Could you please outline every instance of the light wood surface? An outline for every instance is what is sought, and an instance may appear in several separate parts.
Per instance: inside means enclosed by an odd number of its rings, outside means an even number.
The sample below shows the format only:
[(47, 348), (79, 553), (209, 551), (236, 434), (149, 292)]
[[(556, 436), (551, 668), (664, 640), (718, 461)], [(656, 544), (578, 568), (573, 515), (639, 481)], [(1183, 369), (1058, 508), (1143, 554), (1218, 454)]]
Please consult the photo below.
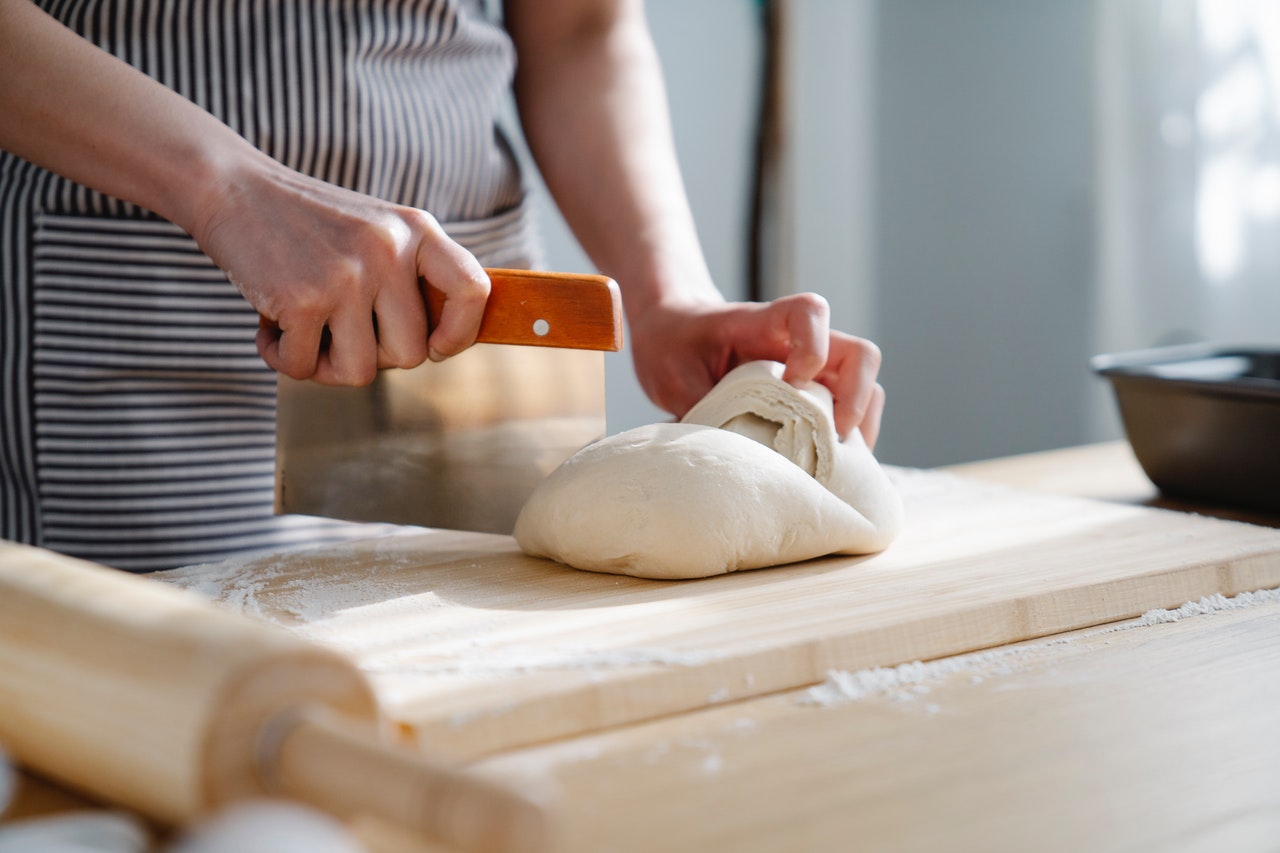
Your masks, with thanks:
[[(479, 762), (476, 770), (554, 782), (577, 807), (564, 811), (565, 850), (832, 851), (1047, 851), (1106, 853), (1273, 853), (1280, 848), (1280, 730), (1274, 725), (1280, 692), (1280, 604), (1267, 604), (1168, 621), (1133, 620), (935, 662), (935, 675), (828, 705), (814, 704), (807, 688), (508, 753)], [(1155, 496), (1125, 445), (1116, 443), (962, 466), (966, 474), (984, 481), (1129, 501)]]
[(1146, 476), (1128, 444), (1124, 442), (1106, 442), (951, 466), (945, 470), (964, 477), (1037, 491), (1123, 503), (1137, 504), (1273, 527), (1280, 527), (1280, 515), (1260, 511), (1196, 503), (1164, 497)]
[(1018, 455), (950, 466), (943, 470), (967, 478), (1041, 492), (1122, 503), (1145, 504), (1158, 500), (1159, 492), (1146, 476), (1128, 444), (1124, 442), (1107, 442)]
[(1280, 531), (1163, 511), (1014, 490), (936, 472), (900, 471), (895, 474), (909, 511), (905, 534), (885, 553), (867, 558), (836, 558), (700, 581), (658, 582), (580, 572), (521, 555), (508, 537), (436, 531), (170, 573), (167, 577), (351, 656), (371, 679), (385, 710), (427, 748), (463, 758), (820, 682), (831, 669), (858, 669), (935, 658), (1113, 621), (1206, 596), (1280, 585)]
[(957, 663), (955, 673), (828, 706), (808, 704), (808, 691), (795, 691), (493, 757), (476, 768), (499, 775), (554, 782), (574, 807), (563, 812), (564, 852), (595, 851), (893, 851), (900, 853), (1081, 853), (1271, 853), (1280, 848), (1280, 729), (1274, 724), (1280, 693), (1280, 604), (1109, 633), (1087, 632), (1006, 648), (998, 660)]
[[(1092, 851), (1098, 853), (1268, 851), (1280, 850), (1280, 732), (1274, 724), (1280, 686), (1280, 605), (1262, 605), (1118, 631), (1108, 625), (993, 649), (976, 657), (939, 659), (932, 676), (853, 699), (815, 703), (808, 687), (743, 701), (725, 701), (691, 712), (494, 755), (470, 765), (476, 774), (560, 788), (561, 851), (679, 851)], [(318, 565), (337, 576), (309, 595), (306, 572), (292, 576), (274, 571), (289, 564), (283, 554), (223, 587), (222, 597), (252, 612), (270, 610), (297, 629), (350, 629), (386, 602), (334, 554)], [(1040, 489), (1033, 481), (1076, 480), (1085, 496), (1118, 486), (1112, 461), (1123, 445), (1084, 449), (1028, 475), (1052, 454), (966, 467), (971, 477)], [(381, 587), (394, 587), (401, 605), (351, 633), (371, 655), (381, 631), (400, 639), (435, 593), (408, 582), (400, 570), (416, 558), (385, 542), (360, 546)], [(458, 579), (451, 604), (469, 606), (482, 602), (498, 617), (523, 605), (508, 581), (526, 581), (519, 569), (506, 574), (478, 571), (470, 587)], [(377, 853), (439, 853), (445, 849), (380, 825), (365, 823), (361, 833)], [(1086, 522), (1079, 537), (1066, 533), (1030, 554), (1070, 553), (1092, 530)], [(456, 547), (450, 559), (482, 566), (492, 549)], [(573, 616), (584, 598), (562, 593), (550, 614)], [(1233, 560), (1253, 529), (1230, 526), (1219, 531), (1249, 534), (1222, 540)], [(698, 595), (684, 618), (722, 600)], [(773, 623), (756, 612), (758, 631), (767, 636)], [(1132, 536), (1130, 545), (1140, 552), (1144, 537)]]

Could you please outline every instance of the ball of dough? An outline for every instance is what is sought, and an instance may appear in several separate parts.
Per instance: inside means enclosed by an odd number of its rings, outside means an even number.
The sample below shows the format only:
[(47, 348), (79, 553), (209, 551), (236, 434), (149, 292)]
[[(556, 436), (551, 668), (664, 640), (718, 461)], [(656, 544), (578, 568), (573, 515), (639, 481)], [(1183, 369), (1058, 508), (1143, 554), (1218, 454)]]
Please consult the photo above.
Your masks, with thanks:
[(701, 425), (655, 424), (624, 432), (587, 447), (555, 470), (535, 491), (518, 518), (514, 535), (525, 553), (552, 558), (581, 569), (663, 579), (694, 578), (802, 560), (852, 548), (875, 533), (870, 522), (781, 455), (742, 435)]
[(905, 515), (900, 497), (857, 430), (841, 443), (834, 427), (832, 394), (825, 386), (812, 382), (798, 388), (783, 380), (785, 365), (768, 360), (745, 363), (731, 371), (683, 417), (682, 422), (697, 423), (737, 432), (769, 447), (797, 465), (871, 522), (876, 534), (860, 539), (855, 549), (846, 553), (868, 553), (883, 550), (897, 537)]
[(525, 553), (554, 559), (580, 569), (663, 579), (695, 578), (798, 561), (834, 553), (862, 554), (883, 550), (898, 533), (903, 516), (900, 498), (859, 435), (839, 443), (832, 422), (830, 393), (820, 386), (798, 389), (781, 380), (783, 365), (754, 361), (732, 371), (678, 424), (655, 424), (624, 432), (588, 446), (566, 461), (535, 489), (516, 522), (515, 538)]

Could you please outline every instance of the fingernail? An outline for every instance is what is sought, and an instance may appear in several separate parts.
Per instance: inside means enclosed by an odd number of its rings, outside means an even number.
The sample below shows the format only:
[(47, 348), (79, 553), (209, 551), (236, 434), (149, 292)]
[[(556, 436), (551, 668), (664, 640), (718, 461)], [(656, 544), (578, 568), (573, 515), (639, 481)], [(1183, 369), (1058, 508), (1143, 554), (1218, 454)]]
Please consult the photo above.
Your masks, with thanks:
[(433, 362), (437, 363), (445, 361), (447, 357), (434, 348), (429, 348), (429, 359)]

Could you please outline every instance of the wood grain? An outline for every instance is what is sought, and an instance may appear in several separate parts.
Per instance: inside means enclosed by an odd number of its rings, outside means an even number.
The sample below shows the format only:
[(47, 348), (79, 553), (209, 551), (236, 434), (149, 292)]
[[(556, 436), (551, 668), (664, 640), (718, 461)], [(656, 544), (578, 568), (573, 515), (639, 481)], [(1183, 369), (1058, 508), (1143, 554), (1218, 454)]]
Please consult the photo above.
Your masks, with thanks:
[(1269, 512), (1174, 499), (1162, 495), (1145, 474), (1127, 442), (1114, 441), (950, 466), (947, 470), (958, 475), (1040, 491), (1120, 502), (1133, 503), (1280, 528), (1280, 512)]
[[(543, 807), (522, 792), (426, 760), (413, 749), (394, 749), (379, 740), (379, 715), (370, 687), (348, 659), (274, 627), (215, 608), (201, 598), (149, 580), (29, 546), (0, 542), (0, 742), (22, 764), (106, 801), (131, 807), (160, 822), (181, 825), (232, 799), (292, 795), (345, 815), (366, 811), (470, 850), (529, 851), (546, 849)], [(398, 783), (399, 797), (369, 798), (368, 790), (391, 781)]]
[(894, 471), (908, 508), (907, 532), (886, 553), (866, 558), (835, 558), (699, 581), (661, 582), (583, 573), (522, 555), (509, 537), (432, 531), (281, 556), (170, 572), (167, 581), (191, 587), (352, 656), (370, 678), (386, 711), (431, 750), (468, 757), (819, 682), (833, 669), (859, 669), (951, 655), (1117, 620), (1209, 595), (1280, 586), (1280, 531), (1141, 507), (1030, 493), (934, 472)]
[[(623, 341), (623, 325), (620, 292), (613, 279), (598, 275), (488, 268), (491, 290), (476, 340), (480, 343), (507, 344), (610, 351), (620, 351)], [(444, 309), (445, 293), (428, 285), (427, 297), (429, 315), (433, 328)]]
[[(561, 852), (666, 850), (748, 852), (857, 850), (908, 853), (1080, 853), (1274, 853), (1280, 836), (1280, 732), (1273, 721), (1280, 698), (1280, 603), (1127, 630), (1093, 629), (1002, 649), (996, 661), (955, 661), (955, 672), (835, 704), (814, 705), (804, 690), (736, 703), (491, 757), (473, 768), (480, 772), (556, 785), (567, 803)], [(418, 847), (384, 847), (408, 853)]]

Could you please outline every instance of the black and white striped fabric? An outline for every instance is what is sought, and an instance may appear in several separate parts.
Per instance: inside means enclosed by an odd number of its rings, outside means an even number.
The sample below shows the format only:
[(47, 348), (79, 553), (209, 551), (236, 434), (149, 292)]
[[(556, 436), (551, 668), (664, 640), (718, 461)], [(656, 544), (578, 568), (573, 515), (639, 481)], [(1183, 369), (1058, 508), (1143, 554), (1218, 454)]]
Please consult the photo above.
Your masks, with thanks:
[[(273, 516), (275, 378), (255, 353), (256, 314), (188, 236), (167, 221), (0, 153), (0, 535), (134, 571), (147, 571), (362, 532), (323, 520)], [(485, 18), (480, 0), (44, 0), (41, 5), (66, 25), (211, 111), (264, 151), (293, 168), (353, 189), (429, 210), (487, 266), (527, 266), (534, 260), (534, 241), (515, 160), (494, 120), (515, 64), (511, 45), (501, 28)]]

